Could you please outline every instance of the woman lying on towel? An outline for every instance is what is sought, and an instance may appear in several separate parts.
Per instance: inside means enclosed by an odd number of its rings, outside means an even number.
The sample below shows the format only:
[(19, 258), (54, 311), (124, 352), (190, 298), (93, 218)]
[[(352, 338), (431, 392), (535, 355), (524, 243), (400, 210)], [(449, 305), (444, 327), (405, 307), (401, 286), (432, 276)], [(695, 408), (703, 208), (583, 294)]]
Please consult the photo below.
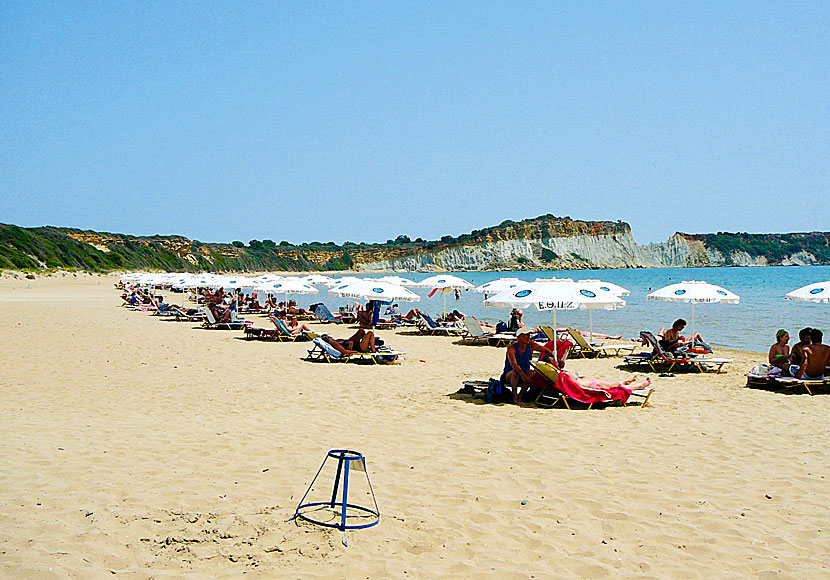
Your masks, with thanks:
[(651, 384), (650, 377), (636, 385), (632, 384), (638, 379), (636, 375), (623, 381), (616, 382), (595, 378), (579, 376), (569, 371), (561, 371), (560, 376), (564, 375), (583, 389), (593, 391), (606, 391), (624, 386), (631, 390), (637, 390), (644, 389)]
[(375, 344), (375, 336), (372, 330), (365, 330), (361, 328), (351, 337), (347, 339), (335, 339), (325, 334), (321, 338), (331, 345), (343, 355), (349, 355), (356, 352), (360, 353), (377, 352)]

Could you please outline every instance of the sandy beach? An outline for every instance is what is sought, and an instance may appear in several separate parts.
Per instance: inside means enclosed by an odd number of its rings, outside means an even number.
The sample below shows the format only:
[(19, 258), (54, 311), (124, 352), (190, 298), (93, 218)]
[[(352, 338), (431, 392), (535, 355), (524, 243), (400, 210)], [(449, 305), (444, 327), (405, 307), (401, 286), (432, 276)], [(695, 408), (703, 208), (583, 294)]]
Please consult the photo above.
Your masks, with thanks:
[[(243, 341), (241, 332), (205, 330), (122, 308), (111, 276), (60, 275), (49, 277), (0, 279), (0, 325), (4, 354), (0, 372), (0, 576), (7, 578), (437, 578), (817, 578), (830, 576), (830, 512), (826, 493), (830, 472), (830, 396), (745, 389), (745, 373), (763, 354), (718, 350), (718, 354), (736, 359), (723, 374), (651, 376), (656, 390), (648, 406), (585, 411), (487, 404), (454, 394), (465, 380), (499, 376), (505, 349), (453, 345), (453, 338), (417, 336), (394, 330), (378, 331), (388, 344), (408, 353), (399, 366), (311, 364), (302, 360), (309, 345)], [(349, 448), (363, 452), (382, 516), (378, 526), (349, 533), (346, 548), (340, 532), (289, 520), (329, 448)], [(570, 370), (616, 380), (632, 375), (615, 367), (621, 359), (569, 360)], [(339, 337), (350, 331), (334, 325), (315, 325)]]

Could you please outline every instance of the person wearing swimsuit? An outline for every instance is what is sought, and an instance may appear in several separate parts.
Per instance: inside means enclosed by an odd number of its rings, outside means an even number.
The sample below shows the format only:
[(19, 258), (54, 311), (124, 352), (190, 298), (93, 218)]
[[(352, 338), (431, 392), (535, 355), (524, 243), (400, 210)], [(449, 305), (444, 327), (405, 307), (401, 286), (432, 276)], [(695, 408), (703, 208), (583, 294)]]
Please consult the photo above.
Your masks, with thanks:
[(789, 361), (790, 349), (788, 345), (789, 335), (785, 329), (779, 329), (776, 334), (776, 343), (771, 346), (768, 355), (768, 361), (771, 366), (779, 368), (787, 373), (789, 366)]

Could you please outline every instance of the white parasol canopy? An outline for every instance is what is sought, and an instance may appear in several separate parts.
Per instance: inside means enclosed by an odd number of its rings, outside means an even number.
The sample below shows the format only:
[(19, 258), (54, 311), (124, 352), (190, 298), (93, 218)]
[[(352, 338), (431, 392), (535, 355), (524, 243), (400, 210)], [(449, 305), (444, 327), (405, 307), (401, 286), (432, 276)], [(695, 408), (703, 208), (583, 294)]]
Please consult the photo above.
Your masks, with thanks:
[(473, 291), (478, 293), (495, 294), (528, 283), (517, 278), (504, 277), (506, 278), (501, 278), (482, 284), (474, 288)]
[(587, 285), (591, 288), (605, 292), (608, 292), (621, 297), (630, 295), (630, 290), (616, 284), (596, 279), (585, 279), (577, 281), (581, 284)]
[(469, 289), (473, 288), (473, 284), (464, 279), (453, 275), (445, 274), (434, 275), (413, 284), (414, 287), (422, 288), (459, 289)]
[(317, 293), (318, 289), (310, 285), (296, 279), (294, 280), (282, 280), (274, 282), (261, 283), (254, 286), (254, 290), (273, 294), (310, 294)]
[(597, 291), (584, 284), (568, 279), (526, 283), (517, 287), (506, 290), (484, 301), (485, 306), (508, 308), (526, 308), (532, 306), (541, 311), (553, 310), (554, 339), (556, 331), (556, 316), (557, 310), (595, 309), (614, 310), (625, 306), (625, 300), (608, 292)]
[(810, 284), (792, 291), (785, 295), (785, 299), (794, 301), (798, 301), (818, 303), (830, 303), (830, 281), (826, 281)]
[(692, 304), (692, 337), (695, 337), (695, 303), (721, 303), (738, 304), (741, 298), (732, 292), (721, 287), (704, 281), (684, 281), (679, 283), (669, 285), (645, 296), (649, 300), (659, 300), (669, 302), (683, 302)]
[(420, 300), (420, 296), (404, 287), (392, 283), (379, 280), (360, 280), (349, 284), (344, 284), (336, 286), (328, 291), (329, 293), (340, 297), (344, 297), (378, 301), (383, 302), (405, 301), (410, 302), (416, 302)]
[(412, 286), (416, 283), (409, 279), (398, 276), (392, 275), (389, 275), (378, 278), (383, 281), (388, 282), (402, 286)]
[(326, 286), (333, 287), (341, 286), (345, 284), (354, 283), (363, 279), (358, 277), (352, 276), (346, 276), (338, 279), (334, 279), (329, 282), (325, 283)]
[(308, 284), (314, 285), (321, 284), (327, 284), (335, 280), (332, 277), (320, 274), (311, 274), (300, 278), (300, 280)]

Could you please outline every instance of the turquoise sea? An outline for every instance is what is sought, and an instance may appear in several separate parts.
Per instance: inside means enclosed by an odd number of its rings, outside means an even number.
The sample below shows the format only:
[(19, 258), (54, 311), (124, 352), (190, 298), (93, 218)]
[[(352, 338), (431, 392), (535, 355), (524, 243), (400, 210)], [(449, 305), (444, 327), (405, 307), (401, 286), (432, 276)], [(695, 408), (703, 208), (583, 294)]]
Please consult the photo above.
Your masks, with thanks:
[[(785, 327), (793, 337), (801, 327), (814, 326), (830, 334), (830, 304), (797, 303), (783, 299), (786, 293), (809, 283), (830, 280), (830, 266), (796, 266), (792, 267), (744, 267), (555, 271), (491, 272), (453, 272), (476, 286), (503, 277), (514, 277), (528, 281), (541, 277), (569, 277), (575, 279), (599, 279), (619, 284), (631, 291), (624, 308), (613, 311), (596, 311), (592, 313), (594, 331), (612, 334), (622, 333), (625, 338), (638, 336), (641, 330), (657, 331), (661, 326), (669, 327), (675, 318), (686, 318), (691, 326), (691, 304), (671, 303), (646, 300), (647, 293), (669, 284), (686, 280), (704, 280), (732, 291), (742, 297), (739, 304), (699, 304), (695, 306), (696, 329), (711, 345), (751, 351), (766, 351), (773, 342), (776, 330)], [(446, 295), (446, 306), (494, 323), (509, 318), (509, 310), (483, 307), (483, 294), (466, 290), (457, 301), (452, 294)], [(412, 305), (432, 313), (442, 312), (445, 296), (440, 292), (428, 299), (429, 289), (412, 289), (422, 297), (419, 303), (400, 303), (400, 309), (405, 312)], [(557, 325), (572, 325), (587, 331), (589, 324), (589, 312), (582, 310), (557, 312)], [(297, 297), (302, 304), (324, 301), (331, 306), (343, 305), (345, 301), (326, 293), (326, 288), (320, 285), (320, 294)], [(524, 321), (531, 325), (552, 322), (552, 312), (540, 312), (532, 308), (524, 310)], [(417, 281), (432, 274), (399, 274)], [(379, 277), (383, 275), (359, 275), (363, 277)]]

